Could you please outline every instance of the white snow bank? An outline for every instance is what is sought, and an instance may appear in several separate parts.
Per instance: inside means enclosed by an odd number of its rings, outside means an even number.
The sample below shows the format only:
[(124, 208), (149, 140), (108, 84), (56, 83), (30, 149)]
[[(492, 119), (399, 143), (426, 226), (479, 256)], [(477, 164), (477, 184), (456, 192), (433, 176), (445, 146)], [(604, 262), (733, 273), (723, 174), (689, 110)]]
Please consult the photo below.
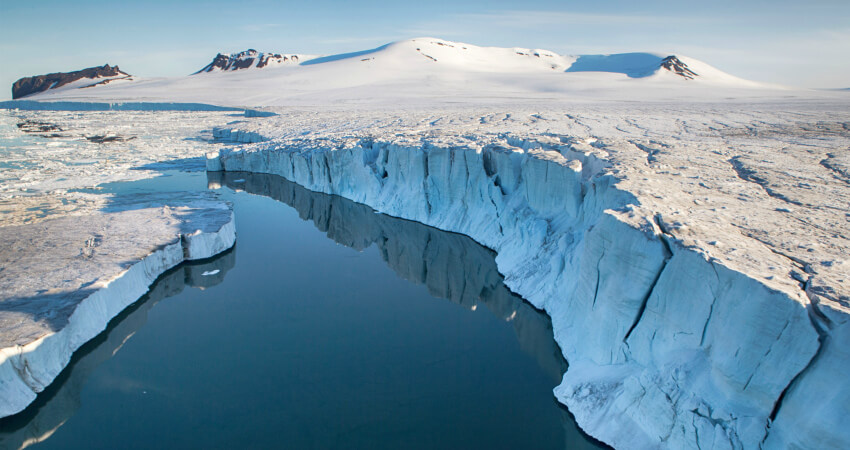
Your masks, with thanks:
[(0, 418), (22, 411), (66, 366), (73, 352), (102, 331), (110, 320), (145, 293), (159, 275), (183, 261), (208, 258), (231, 247), (236, 240), (232, 208), (211, 193), (170, 193), (113, 197), (101, 213), (46, 220), (36, 224), (0, 227), (0, 240), (5, 244), (0, 256), (0, 366)]

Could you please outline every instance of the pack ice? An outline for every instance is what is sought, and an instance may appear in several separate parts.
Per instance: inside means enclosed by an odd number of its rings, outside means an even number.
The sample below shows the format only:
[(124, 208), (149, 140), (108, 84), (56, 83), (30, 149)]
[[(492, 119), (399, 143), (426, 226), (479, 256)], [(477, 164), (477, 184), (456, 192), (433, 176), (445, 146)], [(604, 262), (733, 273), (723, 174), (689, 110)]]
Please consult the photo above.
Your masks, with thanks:
[(74, 351), (105, 329), (108, 322), (144, 294), (158, 276), (183, 261), (208, 258), (231, 247), (236, 241), (232, 207), (209, 192), (133, 194), (111, 197), (99, 212), (54, 218), (31, 224), (0, 227), (0, 239), (6, 248), (0, 254), (0, 347), (0, 416), (4, 417), (22, 411), (67, 365)]

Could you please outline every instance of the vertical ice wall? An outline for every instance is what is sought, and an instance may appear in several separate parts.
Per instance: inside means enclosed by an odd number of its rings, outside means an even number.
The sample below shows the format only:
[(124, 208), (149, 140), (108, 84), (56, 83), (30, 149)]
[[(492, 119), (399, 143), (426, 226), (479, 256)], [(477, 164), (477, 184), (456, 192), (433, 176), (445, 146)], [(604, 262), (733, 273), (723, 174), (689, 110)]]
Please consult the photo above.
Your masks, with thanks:
[[(102, 334), (103, 338), (99, 343), (77, 359), (61, 381), (57, 380), (32, 406), (0, 428), (0, 449), (23, 449), (47, 439), (69, 420), (78, 410), (81, 404), (81, 392), (86, 385), (90, 376), (100, 364), (115, 356), (128, 340), (146, 324), (149, 310), (161, 300), (178, 294), (187, 286), (205, 288), (209, 288), (222, 282), (226, 273), (235, 265), (235, 251), (227, 251), (210, 259), (167, 272), (156, 281), (145, 295), (146, 300), (139, 303), (137, 308), (131, 308), (128, 314), (121, 316)], [(214, 270), (219, 271), (215, 276), (202, 276), (203, 273)]]
[[(635, 213), (636, 198), (614, 186), (614, 178), (598, 170), (605, 163), (581, 153), (524, 142), (521, 151), (492, 144), (477, 148), (447, 147), (418, 143), (379, 142), (364, 140), (284, 147), (272, 142), (209, 156), (208, 170), (243, 171), (276, 174), (316, 191), (335, 194), (363, 203), (381, 212), (467, 235), (498, 253), (497, 264), (510, 287), (551, 316), (556, 339), (570, 365), (556, 394), (588, 433), (616, 447), (755, 448), (779, 430), (786, 412), (781, 406), (789, 385), (803, 382), (797, 374), (817, 369), (809, 364), (820, 348), (818, 332), (811, 322), (804, 294), (774, 291), (757, 281), (683, 246), (662, 230), (660, 220)], [(828, 430), (835, 442), (850, 442), (845, 430)], [(802, 387), (797, 387), (787, 394), (790, 403)]]
[(111, 197), (109, 206), (96, 214), (56, 218), (29, 225), (0, 227), (0, 240), (9, 247), (0, 262), (4, 269), (0, 278), (0, 323), (3, 339), (0, 349), (0, 418), (21, 412), (66, 366), (77, 349), (105, 329), (110, 320), (143, 295), (158, 276), (184, 261), (209, 258), (233, 246), (236, 236), (232, 207), (209, 193), (178, 192), (153, 194), (133, 194)]

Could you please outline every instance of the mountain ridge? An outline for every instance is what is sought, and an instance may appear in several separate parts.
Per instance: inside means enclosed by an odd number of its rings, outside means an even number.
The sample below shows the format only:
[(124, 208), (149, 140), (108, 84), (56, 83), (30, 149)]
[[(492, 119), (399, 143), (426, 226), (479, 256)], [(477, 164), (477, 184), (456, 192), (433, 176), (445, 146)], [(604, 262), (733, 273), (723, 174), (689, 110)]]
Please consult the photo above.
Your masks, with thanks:
[(233, 71), (254, 68), (260, 69), (265, 67), (289, 63), (294, 64), (299, 62), (305, 55), (293, 54), (285, 55), (278, 53), (273, 53), (259, 52), (254, 49), (249, 49), (244, 51), (233, 54), (229, 53), (218, 53), (213, 61), (192, 75), (217, 71)]
[(659, 99), (668, 98), (718, 98), (719, 88), (735, 90), (777, 88), (735, 77), (698, 60), (674, 53), (626, 53), (602, 55), (564, 55), (542, 49), (487, 47), (427, 37), (402, 40), (365, 50), (324, 56), (289, 53), (262, 52), (250, 49), (236, 53), (218, 53), (209, 64), (188, 76), (164, 78), (140, 78), (84, 90), (67, 88), (60, 91), (47, 90), (37, 94), (37, 99), (70, 101), (151, 102), (207, 103), (223, 105), (260, 106), (346, 102), (397, 105), (413, 102), (500, 101), (532, 101), (536, 99), (599, 98)]
[(97, 66), (70, 72), (60, 72), (21, 78), (14, 82), (12, 86), (12, 93), (13, 99), (18, 99), (30, 95), (61, 87), (78, 80), (85, 79), (94, 79), (107, 78), (99, 82), (79, 87), (90, 87), (100, 84), (105, 84), (116, 78), (129, 78), (131, 75), (120, 70), (118, 66), (110, 66), (108, 63), (103, 66)]

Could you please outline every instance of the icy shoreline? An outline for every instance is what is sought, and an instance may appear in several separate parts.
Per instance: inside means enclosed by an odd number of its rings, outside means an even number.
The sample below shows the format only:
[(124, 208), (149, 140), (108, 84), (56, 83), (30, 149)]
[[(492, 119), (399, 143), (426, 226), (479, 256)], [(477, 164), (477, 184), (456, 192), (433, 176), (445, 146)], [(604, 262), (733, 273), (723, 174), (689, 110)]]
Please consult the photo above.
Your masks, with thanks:
[[(226, 274), (235, 264), (235, 251), (228, 250), (203, 261), (181, 264), (160, 276), (140, 300), (129, 306), (111, 321), (107, 329), (77, 351), (83, 353), (78, 360), (76, 352), (68, 367), (24, 412), (6, 419), (6, 426), (0, 429), (0, 448), (21, 449), (48, 439), (80, 410), (82, 391), (94, 371), (103, 363), (116, 355), (133, 336), (145, 326), (150, 310), (161, 301), (176, 295), (188, 288), (209, 288), (222, 282)], [(215, 276), (203, 276), (203, 272), (218, 271)], [(101, 340), (91, 350), (88, 345)]]
[[(115, 196), (102, 212), (87, 215), (49, 219), (35, 224), (0, 227), (0, 240), (9, 245), (9, 251), (0, 255), (3, 271), (0, 283), (4, 295), (0, 299), (0, 326), (3, 336), (0, 354), (0, 418), (22, 411), (67, 365), (74, 351), (104, 330), (111, 319), (140, 298), (159, 275), (185, 261), (209, 258), (233, 246), (236, 234), (232, 207), (209, 193), (179, 193)], [(145, 233), (139, 233), (139, 226), (144, 226)]]
[[(850, 436), (843, 427), (818, 427), (839, 420), (831, 416), (841, 400), (835, 397), (815, 413), (801, 405), (828, 394), (822, 378), (850, 366), (850, 360), (829, 343), (832, 324), (843, 324), (847, 315), (837, 303), (814, 305), (800, 287), (781, 281), (764, 281), (728, 265), (672, 233), (664, 217), (634, 207), (635, 197), (604, 169), (609, 163), (586, 145), (554, 145), (543, 140), (495, 139), (471, 142), (458, 138), (454, 141), (405, 136), (387, 139), (350, 136), (343, 138), (311, 137), (268, 142), (208, 155), (208, 171), (241, 171), (276, 174), (315, 191), (339, 195), (388, 214), (469, 236), (498, 253), (497, 264), (509, 287), (551, 315), (556, 339), (570, 365), (556, 393), (587, 433), (616, 447), (716, 447), (747, 448), (850, 443)], [(247, 142), (266, 141), (260, 132), (232, 127), (216, 130), (217, 136)]]
[(13, 100), (9, 101), (0, 101), (0, 109), (4, 109), (28, 111), (182, 111), (205, 112), (225, 112), (244, 111), (247, 117), (258, 112), (244, 108), (221, 106), (203, 103), (181, 102), (98, 102), (72, 101), (45, 101), (23, 100)]

